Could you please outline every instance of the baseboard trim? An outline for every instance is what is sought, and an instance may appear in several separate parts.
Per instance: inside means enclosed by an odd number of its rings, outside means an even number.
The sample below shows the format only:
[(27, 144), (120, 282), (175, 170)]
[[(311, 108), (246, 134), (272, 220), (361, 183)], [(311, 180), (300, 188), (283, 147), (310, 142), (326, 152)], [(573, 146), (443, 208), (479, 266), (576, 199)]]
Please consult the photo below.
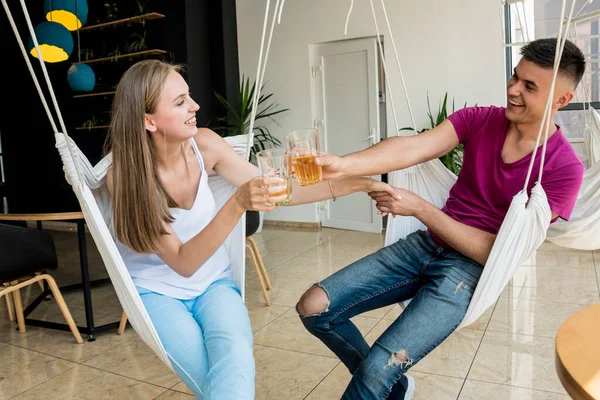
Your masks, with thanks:
[(284, 228), (303, 228), (316, 229), (320, 229), (322, 226), (320, 222), (305, 222), (289, 221), (285, 221), (263, 220), (263, 226), (277, 227)]

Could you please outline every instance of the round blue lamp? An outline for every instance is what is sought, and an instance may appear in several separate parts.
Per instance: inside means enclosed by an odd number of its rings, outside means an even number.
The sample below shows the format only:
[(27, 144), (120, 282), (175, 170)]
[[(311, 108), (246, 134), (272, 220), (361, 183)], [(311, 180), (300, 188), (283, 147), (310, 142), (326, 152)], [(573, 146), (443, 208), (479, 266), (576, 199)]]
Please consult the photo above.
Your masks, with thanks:
[[(34, 30), (42, 55), (44, 62), (52, 63), (64, 61), (68, 59), (73, 51), (74, 43), (71, 32), (62, 25), (56, 22), (46, 21), (36, 26)], [(30, 36), (28, 46), (30, 54), (34, 57), (38, 58), (38, 53)]]
[(67, 80), (70, 86), (73, 91), (88, 92), (93, 90), (95, 85), (95, 75), (91, 67), (86, 64), (73, 64), (69, 69), (67, 73)]
[(66, 27), (70, 31), (74, 31), (82, 27), (86, 23), (88, 12), (87, 0), (44, 0), (44, 12), (48, 21), (58, 22)]

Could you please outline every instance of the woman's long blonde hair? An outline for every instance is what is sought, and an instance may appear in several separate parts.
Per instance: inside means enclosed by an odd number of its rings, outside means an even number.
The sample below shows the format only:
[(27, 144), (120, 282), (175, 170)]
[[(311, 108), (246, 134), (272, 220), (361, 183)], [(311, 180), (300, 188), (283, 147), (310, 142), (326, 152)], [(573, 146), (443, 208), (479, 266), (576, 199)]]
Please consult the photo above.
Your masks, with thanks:
[(182, 66), (152, 59), (138, 62), (129, 68), (122, 76), (113, 99), (111, 119), (106, 145), (106, 151), (113, 151), (113, 166), (112, 170), (113, 184), (112, 200), (115, 235), (120, 242), (139, 253), (155, 253), (160, 250), (159, 243), (160, 236), (166, 234), (163, 223), (174, 222), (169, 208), (178, 206), (159, 180), (156, 164), (155, 149), (151, 135), (146, 131), (144, 123), (146, 114), (155, 113), (166, 78), (171, 71), (182, 72)]

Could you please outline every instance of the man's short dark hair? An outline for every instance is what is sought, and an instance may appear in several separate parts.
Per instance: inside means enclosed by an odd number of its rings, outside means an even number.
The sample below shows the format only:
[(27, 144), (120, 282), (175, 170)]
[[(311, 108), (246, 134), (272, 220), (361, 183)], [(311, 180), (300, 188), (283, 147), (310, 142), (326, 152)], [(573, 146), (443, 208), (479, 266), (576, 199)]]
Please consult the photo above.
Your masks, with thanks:
[[(557, 46), (557, 38), (546, 38), (533, 41), (521, 48), (520, 54), (527, 60), (534, 63), (539, 66), (545, 68), (554, 68), (555, 53)], [(568, 40), (566, 40), (559, 67), (559, 73), (572, 80), (576, 88), (582, 78), (586, 67), (585, 57), (582, 52), (575, 44)]]

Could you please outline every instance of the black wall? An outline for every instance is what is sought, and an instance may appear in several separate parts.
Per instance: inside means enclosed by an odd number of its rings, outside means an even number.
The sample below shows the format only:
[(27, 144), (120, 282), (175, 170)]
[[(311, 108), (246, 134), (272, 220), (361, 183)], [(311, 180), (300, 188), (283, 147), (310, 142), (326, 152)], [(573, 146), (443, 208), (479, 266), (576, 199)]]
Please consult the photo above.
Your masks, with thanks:
[[(70, 186), (65, 180), (61, 162), (54, 144), (53, 131), (3, 8), (0, 12), (0, 50), (2, 66), (3, 105), (0, 109), (0, 131), (2, 135), (6, 179), (9, 184), (9, 212), (14, 213), (59, 212), (80, 210), (79, 206)], [(227, 95), (230, 102), (235, 100), (239, 77), (235, 7), (235, 0), (148, 0), (147, 11), (163, 13), (167, 18), (146, 22), (149, 48), (160, 48), (168, 51), (161, 59), (186, 64), (188, 81), (192, 96), (202, 106), (198, 116), (199, 126), (207, 126), (224, 112), (213, 95), (213, 89)], [(74, 130), (92, 115), (108, 120), (112, 96), (82, 99), (75, 99), (66, 79), (68, 67), (79, 59), (76, 47), (68, 61), (46, 65), (68, 133), (93, 164), (100, 160), (106, 136), (105, 129)], [(137, 59), (114, 63), (90, 64), (96, 75), (98, 90), (116, 83), (123, 71)], [(79, 32), (81, 48), (92, 46), (96, 49), (105, 45), (110, 47), (119, 44), (121, 32), (101, 31)], [(7, 0), (23, 41), (27, 45), (29, 32), (18, 0)], [(90, 11), (86, 26), (95, 24), (97, 19), (104, 18), (104, 1), (88, 0)], [(30, 17), (34, 26), (44, 21), (41, 0), (28, 0), (27, 5)], [(119, 8), (119, 19), (133, 15), (135, 2), (128, 0), (113, 0)], [(53, 108), (38, 60), (28, 55), (54, 114)], [(77, 46), (77, 32), (72, 33)]]

